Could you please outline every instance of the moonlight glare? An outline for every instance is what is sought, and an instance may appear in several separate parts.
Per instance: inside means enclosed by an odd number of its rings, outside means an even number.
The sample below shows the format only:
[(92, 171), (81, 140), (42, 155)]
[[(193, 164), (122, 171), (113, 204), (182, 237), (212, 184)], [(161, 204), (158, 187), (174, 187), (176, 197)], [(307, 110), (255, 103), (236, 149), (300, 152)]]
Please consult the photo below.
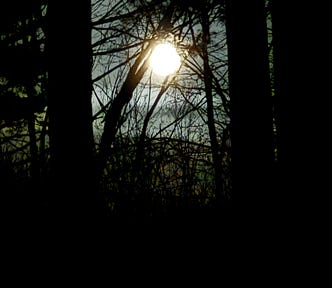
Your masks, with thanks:
[(154, 73), (155, 73), (161, 76), (166, 76), (175, 73), (179, 68), (181, 63), (181, 59), (174, 46), (169, 43), (164, 43), (162, 44), (158, 44), (153, 51), (150, 58), (150, 65)]

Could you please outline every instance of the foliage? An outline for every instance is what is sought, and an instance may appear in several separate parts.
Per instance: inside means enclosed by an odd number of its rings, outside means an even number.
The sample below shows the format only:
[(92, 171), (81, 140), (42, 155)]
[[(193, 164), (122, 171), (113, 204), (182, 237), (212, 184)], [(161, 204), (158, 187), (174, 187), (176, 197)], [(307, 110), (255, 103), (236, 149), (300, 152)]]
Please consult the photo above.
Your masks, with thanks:
[[(47, 71), (45, 53), (45, 27), (46, 5), (43, 1), (36, 1), (30, 1), (28, 6), (26, 1), (19, 1), (21, 5), (8, 10), (9, 15), (2, 17), (0, 47), (2, 52), (0, 56), (0, 142), (2, 153), (1, 164), (7, 167), (11, 172), (14, 181), (20, 179), (27, 181), (31, 178), (38, 179), (47, 159), (47, 128), (46, 117), (47, 95), (46, 91), (47, 79)], [(11, 189), (16, 185), (12, 184)]]

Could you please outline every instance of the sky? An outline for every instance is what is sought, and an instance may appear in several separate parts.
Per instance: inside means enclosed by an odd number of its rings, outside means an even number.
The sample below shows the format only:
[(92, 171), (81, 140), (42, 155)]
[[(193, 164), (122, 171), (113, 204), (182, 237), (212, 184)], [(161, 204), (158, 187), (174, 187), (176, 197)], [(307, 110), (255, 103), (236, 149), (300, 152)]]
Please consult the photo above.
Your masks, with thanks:
[[(145, 38), (143, 34), (147, 22), (142, 18), (138, 25), (133, 18), (135, 26), (131, 26), (130, 20), (113, 22), (109, 31), (94, 29), (92, 33), (92, 44), (104, 37), (111, 38), (106, 43), (98, 48), (104, 51), (108, 49), (118, 49), (119, 51), (95, 57), (93, 72), (93, 79), (107, 71), (114, 69), (110, 74), (94, 84), (95, 94), (92, 101), (94, 113), (98, 112), (101, 106), (111, 101), (117, 94), (128, 72), (129, 65), (124, 65), (115, 69), (118, 65), (124, 62), (140, 49), (140, 45), (134, 46)], [(162, 97), (151, 120), (151, 134), (156, 133), (161, 127), (165, 127), (174, 121), (174, 116), (178, 117), (203, 101), (204, 94), (201, 88), (204, 83), (184, 64), (179, 71), (171, 86)], [(137, 120), (136, 126), (131, 122), (125, 123), (122, 128), (133, 133), (140, 129), (144, 117), (159, 93), (164, 78), (152, 73), (149, 68), (134, 93), (127, 111), (132, 110), (128, 119), (132, 118)], [(216, 77), (221, 79), (225, 77), (226, 65), (218, 67), (216, 63), (222, 63), (227, 61), (227, 53), (225, 43), (225, 28), (216, 22), (211, 27), (211, 45), (216, 44), (220, 49), (211, 50), (210, 64), (216, 69)], [(201, 111), (195, 111), (184, 117), (182, 123), (175, 129), (186, 129), (189, 120), (195, 129), (201, 133), (202, 127), (206, 127), (203, 105)], [(179, 40), (176, 35), (168, 35), (168, 41), (174, 42), (182, 60), (188, 55), (188, 48), (192, 43), (192, 39), (187, 30), (180, 35), (188, 34)], [(110, 17), (115, 17), (124, 13), (121, 9), (117, 10), (121, 5), (119, 1), (111, 1), (111, 7), (100, 6), (95, 12), (99, 19), (106, 14)], [(191, 56), (192, 65), (202, 68), (202, 61), (198, 54)], [(95, 132), (98, 133), (103, 124), (101, 119), (95, 122)], [(174, 125), (162, 132), (166, 135), (174, 130)], [(119, 33), (119, 30), (127, 28), (131, 27), (128, 34)], [(128, 42), (132, 47), (127, 50), (120, 51)], [(194, 34), (200, 34), (200, 27), (196, 24)], [(214, 97), (217, 107), (221, 103), (220, 97)], [(158, 25), (157, 15), (154, 15), (152, 21), (156, 21), (154, 25)], [(203, 138), (209, 138), (206, 130)], [(226, 85), (226, 81), (220, 81), (221, 85)], [(109, 28), (108, 23), (101, 28)], [(131, 108), (136, 105), (136, 109)], [(193, 131), (193, 135), (198, 134)], [(139, 122), (140, 126), (136, 127)]]

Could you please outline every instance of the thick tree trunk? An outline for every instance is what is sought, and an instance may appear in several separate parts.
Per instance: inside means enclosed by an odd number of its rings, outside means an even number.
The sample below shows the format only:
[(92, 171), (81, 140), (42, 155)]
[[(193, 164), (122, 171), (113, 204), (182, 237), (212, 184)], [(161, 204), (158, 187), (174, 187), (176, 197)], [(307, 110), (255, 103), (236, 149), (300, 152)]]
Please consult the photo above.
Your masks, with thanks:
[[(279, 202), (284, 212), (282, 216), (284, 226), (293, 231), (294, 223), (299, 228), (309, 229), (308, 223), (324, 211), (324, 203), (325, 191), (328, 191), (329, 179), (326, 168), (329, 162), (327, 155), (329, 150), (326, 130), (330, 129), (329, 119), (325, 119), (329, 114), (326, 93), (329, 89), (325, 83), (329, 83), (326, 79), (321, 64), (326, 63), (327, 55), (322, 44), (324, 37), (320, 38), (322, 32), (326, 32), (324, 27), (328, 27), (324, 22), (326, 18), (321, 14), (324, 7), (319, 5), (306, 6), (295, 3), (283, 3), (283, 1), (272, 1), (273, 46), (274, 50), (274, 64), (276, 99), (276, 106), (278, 125), (278, 170), (280, 182), (280, 191)], [(307, 15), (319, 16), (308, 21)], [(310, 41), (305, 40), (310, 34)]]
[(91, 30), (90, 24), (91, 12), (91, 5), (90, 0), (86, 0), (73, 3), (66, 1), (50, 1), (48, 8), (48, 27), (47, 36), (48, 40), (49, 74), (49, 127), (51, 154), (52, 179), (51, 184), (50, 206), (52, 215), (59, 226), (68, 227), (72, 226), (78, 228), (87, 225), (91, 222), (96, 212), (96, 199), (93, 154), (92, 108), (91, 99)]
[(269, 209), (271, 197), (271, 175), (274, 158), (273, 154), (272, 113), (268, 57), (266, 20), (264, 0), (247, 1), (229, 0), (226, 7), (226, 24), (228, 44), (231, 111), (232, 168), (233, 200), (240, 222), (247, 222), (251, 220), (255, 223), (265, 220)]
[[(275, 84), (277, 107), (278, 133), (278, 168), (280, 182), (279, 189), (279, 227), (278, 231), (279, 239), (288, 239), (279, 245), (279, 259), (287, 259), (292, 254), (291, 261), (283, 261), (285, 269), (291, 271), (294, 266), (300, 267), (301, 273), (310, 275), (314, 271), (322, 271), (325, 267), (317, 267), (316, 263), (320, 263), (319, 259), (330, 247), (328, 232), (331, 217), (330, 198), (331, 185), (329, 165), (331, 161), (330, 127), (330, 107), (328, 93), (330, 89), (330, 75), (326, 71), (330, 50), (326, 49), (327, 37), (330, 29), (327, 5), (315, 1), (310, 5), (301, 5), (296, 1), (284, 1), (272, 0), (272, 17)], [(304, 254), (302, 248), (306, 247)], [(296, 280), (299, 276), (295, 274)]]
[[(257, 270), (264, 271), (263, 274), (272, 273), (266, 269), (265, 263), (272, 264), (270, 259), (266, 257), (266, 250), (271, 244), (270, 240), (274, 230), (271, 220), (273, 213), (271, 209), (273, 196), (272, 187), (273, 166), (274, 162), (273, 145), (273, 114), (270, 87), (265, 6), (265, 0), (244, 1), (240, 0), (228, 0), (226, 8), (226, 28), (228, 44), (230, 100), (231, 104), (231, 154), (232, 192), (232, 204), (234, 215), (234, 226), (233, 245), (235, 257), (240, 265), (236, 265), (236, 272), (250, 274)], [(256, 265), (252, 266), (252, 259), (257, 259)]]

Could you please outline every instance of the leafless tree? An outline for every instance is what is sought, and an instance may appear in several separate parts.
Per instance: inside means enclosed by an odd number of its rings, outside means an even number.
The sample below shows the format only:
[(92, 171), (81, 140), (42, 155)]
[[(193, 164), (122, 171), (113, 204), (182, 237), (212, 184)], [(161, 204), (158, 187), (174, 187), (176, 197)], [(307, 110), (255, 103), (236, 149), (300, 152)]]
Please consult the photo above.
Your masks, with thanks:
[[(195, 194), (200, 188), (194, 185), (185, 185), (200, 175), (199, 168), (205, 163), (214, 170), (209, 180), (215, 188), (210, 192), (211, 198), (224, 197), (223, 187), (226, 181), (222, 180), (227, 178), (224, 157), (230, 157), (225, 151), (229, 148), (225, 144), (228, 136), (227, 129), (229, 122), (229, 99), (227, 91), (227, 52), (222, 2), (204, 0), (202, 6), (194, 4), (187, 5), (186, 1), (96, 1), (94, 5), (93, 32), (95, 116), (98, 127), (102, 127), (102, 132), (96, 131), (99, 146), (98, 163), (101, 173), (109, 164), (114, 168), (114, 164), (111, 159), (117, 152), (117, 137), (124, 136), (131, 139), (126, 145), (137, 146), (136, 153), (132, 154), (134, 167), (130, 170), (133, 174), (130, 190), (149, 190), (149, 195), (169, 192), (174, 196), (179, 193), (186, 196), (190, 193)], [(148, 57), (155, 44), (162, 41), (169, 41), (175, 45), (182, 58), (182, 66), (176, 74), (161, 81), (149, 70)], [(170, 166), (168, 160), (178, 158), (180, 167)], [(195, 153), (195, 147), (204, 147), (204, 154)], [(129, 153), (123, 146), (122, 153)], [(168, 151), (172, 151), (173, 155), (167, 156)], [(173, 173), (178, 173), (177, 177), (172, 177)], [(176, 150), (182, 152), (173, 154)], [(153, 169), (150, 163), (155, 163)], [(149, 172), (143, 169), (149, 167)]]

